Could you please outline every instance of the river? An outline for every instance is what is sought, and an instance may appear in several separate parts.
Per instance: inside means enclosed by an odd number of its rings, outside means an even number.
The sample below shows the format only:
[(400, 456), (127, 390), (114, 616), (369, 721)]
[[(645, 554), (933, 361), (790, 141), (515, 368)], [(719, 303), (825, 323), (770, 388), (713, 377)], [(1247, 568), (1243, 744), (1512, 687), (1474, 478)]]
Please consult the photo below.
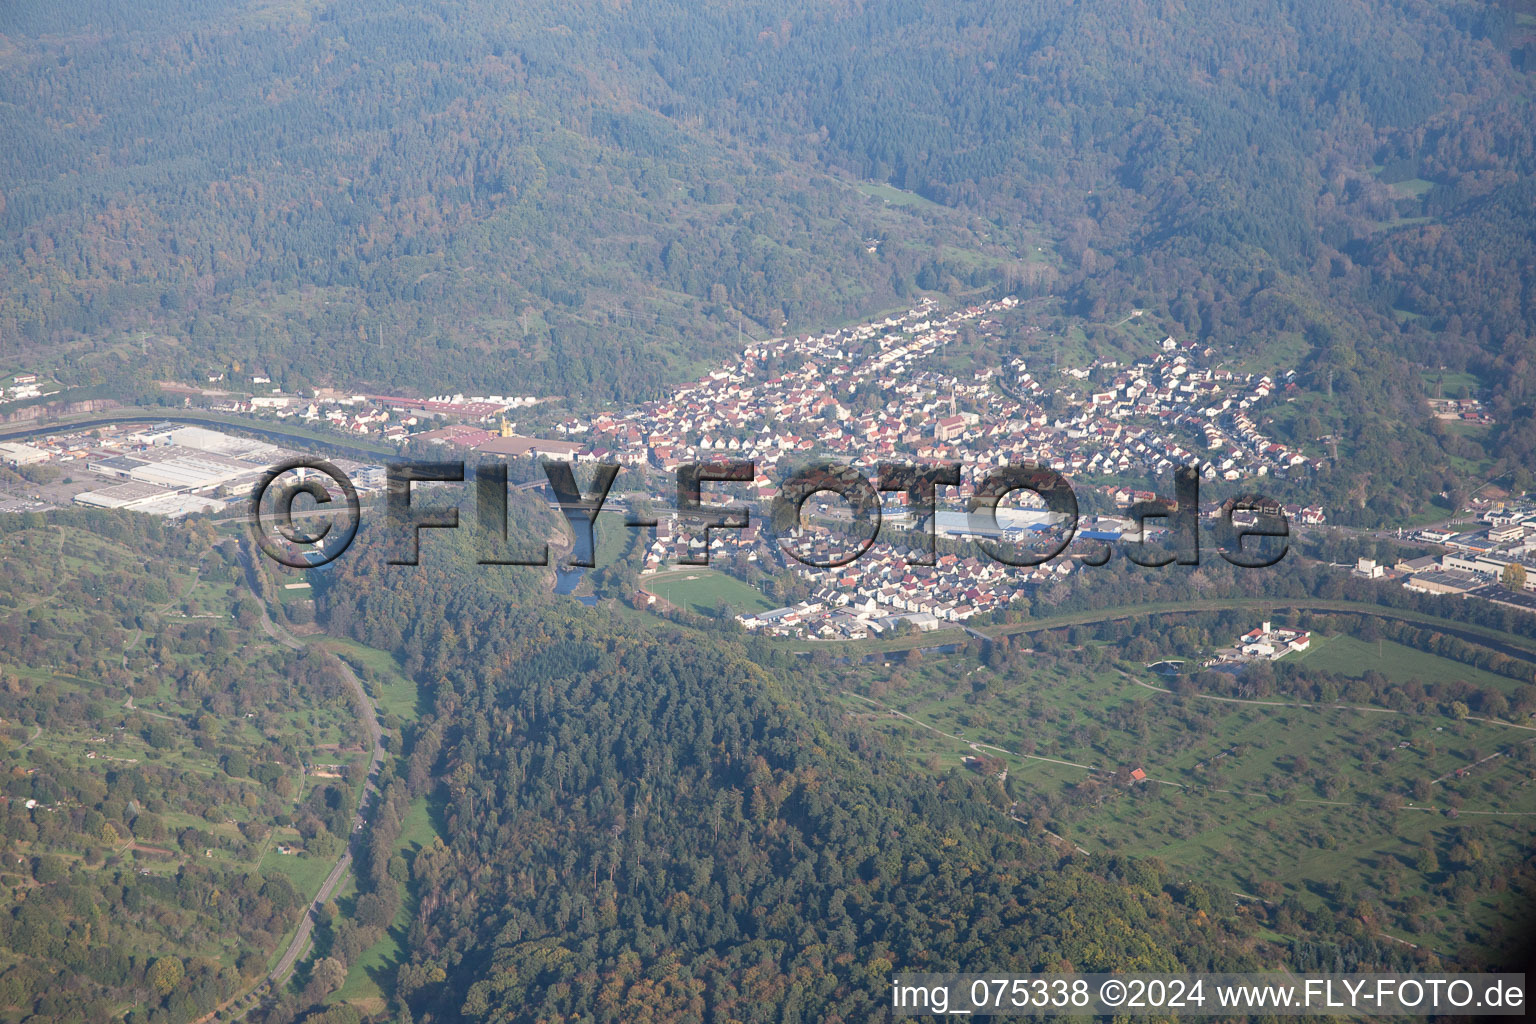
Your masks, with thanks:
[[(569, 557), (574, 560), (596, 562), (592, 555), (592, 546), (589, 541), (585, 518), (581, 513), (569, 510), (563, 510), (571, 532), (575, 540), (575, 545)], [(557, 568), (555, 594), (574, 596), (578, 601), (589, 606), (595, 606), (597, 599), (594, 595), (575, 595), (574, 592), (582, 582), (588, 570), (581, 567)]]

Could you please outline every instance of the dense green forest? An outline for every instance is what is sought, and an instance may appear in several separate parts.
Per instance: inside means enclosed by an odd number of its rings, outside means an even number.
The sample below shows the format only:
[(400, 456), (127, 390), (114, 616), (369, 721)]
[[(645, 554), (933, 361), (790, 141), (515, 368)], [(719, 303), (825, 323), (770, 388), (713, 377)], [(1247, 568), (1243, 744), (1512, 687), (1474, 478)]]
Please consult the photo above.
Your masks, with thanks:
[[(111, 353), (153, 374), (195, 379), (208, 368), (241, 366), (295, 384), (327, 380), (555, 393), (576, 389), (602, 397), (637, 398), (686, 373), (692, 359), (736, 341), (739, 324), (752, 334), (838, 318), (900, 302), (923, 251), (947, 239), (993, 251), (958, 213), (894, 210), (761, 148), (714, 137), (636, 105), (630, 72), (597, 83), (558, 41), (572, 35), (522, 9), (346, 3), (317, 8), (220, 4), (176, 10), (134, 1), (73, 19), (19, 7), (0, 14), (8, 46), (0, 91), (6, 104), (4, 306), (0, 312), (7, 357), (64, 345), (81, 360), (76, 376), (112, 371)], [(866, 253), (868, 237), (892, 238), (882, 255)]]

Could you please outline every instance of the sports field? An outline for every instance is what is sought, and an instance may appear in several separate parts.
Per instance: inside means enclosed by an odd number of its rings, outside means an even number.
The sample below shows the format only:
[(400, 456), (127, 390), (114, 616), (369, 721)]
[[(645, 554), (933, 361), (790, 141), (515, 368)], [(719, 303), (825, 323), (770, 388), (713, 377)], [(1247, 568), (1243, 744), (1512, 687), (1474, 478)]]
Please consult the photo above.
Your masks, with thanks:
[(735, 578), (717, 570), (701, 567), (662, 572), (642, 578), (641, 585), (644, 590), (673, 605), (701, 615), (714, 615), (722, 608), (728, 608), (734, 615), (765, 610), (774, 607), (762, 593)]

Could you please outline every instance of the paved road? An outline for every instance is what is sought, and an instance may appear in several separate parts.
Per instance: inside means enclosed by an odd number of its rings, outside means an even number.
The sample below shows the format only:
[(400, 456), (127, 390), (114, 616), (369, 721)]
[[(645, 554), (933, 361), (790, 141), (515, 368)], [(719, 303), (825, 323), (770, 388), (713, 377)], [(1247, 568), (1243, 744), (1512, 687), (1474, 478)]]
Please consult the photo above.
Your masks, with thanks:
[[(377, 778), (384, 754), (383, 737), (375, 707), (358, 678), (348, 665), (338, 657), (337, 663), (362, 712), (362, 718), (372, 750), (364, 792), (353, 819), (348, 848), (338, 859), (308, 907), (291, 941), (267, 977), (275, 986), (283, 982), (309, 946), (318, 911), (333, 895), (352, 864), (352, 846), (360, 842), (368, 810), (378, 797)], [(262, 627), (271, 638), (293, 650), (308, 649), (306, 645), (279, 623), (274, 622), (263, 605), (260, 610)], [(254, 590), (254, 567), (247, 544), (242, 542), (240, 548), (248, 578)]]

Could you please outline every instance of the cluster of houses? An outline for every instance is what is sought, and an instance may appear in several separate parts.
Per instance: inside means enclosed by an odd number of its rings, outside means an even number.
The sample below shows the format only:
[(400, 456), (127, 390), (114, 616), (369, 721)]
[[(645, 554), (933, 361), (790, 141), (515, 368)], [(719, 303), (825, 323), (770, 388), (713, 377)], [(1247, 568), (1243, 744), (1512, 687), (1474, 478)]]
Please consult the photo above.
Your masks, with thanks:
[[(1199, 368), (1191, 360), (1205, 353), (1168, 339), (1150, 360), (1125, 367), (1103, 362), (1063, 372), (1064, 382), (1035, 379), (1020, 362), (959, 377), (936, 371), (933, 357), (962, 333), (991, 332), (1016, 300), (1006, 298), (941, 314), (928, 299), (902, 314), (826, 333), (748, 345), (738, 359), (660, 401), (557, 425), (555, 432), (584, 444), (573, 456), (670, 472), (685, 463), (724, 458), (753, 462), (756, 478), (732, 494), (761, 508), (777, 494), (777, 479), (810, 453), (852, 464), (872, 476), (881, 460), (961, 463), (961, 484), (944, 490), (940, 520), (971, 498), (978, 480), (997, 466), (1033, 461), (1082, 476), (1165, 471), (1194, 462), (1208, 480), (1312, 470), (1315, 462), (1259, 435), (1249, 414), (1277, 390), (1294, 389), (1293, 371), (1279, 378)], [(852, 638), (876, 635), (913, 615), (917, 623), (961, 621), (1000, 609), (1075, 566), (1068, 558), (1025, 572), (980, 558), (941, 557), (937, 566), (909, 565), (902, 549), (880, 544), (834, 572), (803, 567), (763, 539), (755, 516), (746, 530), (715, 531), (709, 554), (740, 552), (749, 562), (776, 563), (809, 577), (817, 596), (797, 606), (741, 618), (745, 627), (783, 634)], [(654, 572), (682, 557), (697, 561), (705, 554), (703, 537), (684, 538), (663, 518), (641, 571)], [(1131, 487), (1103, 487), (1121, 508), (1154, 495)], [(1325, 519), (1321, 507), (1286, 508), (1293, 522), (1316, 525)], [(1088, 533), (1112, 540), (1123, 524), (1088, 524)]]
[[(1146, 469), (1162, 474), (1177, 465), (1199, 463), (1203, 477), (1232, 481), (1253, 476), (1316, 470), (1316, 460), (1263, 436), (1250, 417), (1253, 409), (1278, 391), (1296, 392), (1295, 370), (1288, 370), (1279, 378), (1198, 366), (1191, 360), (1209, 355), (1211, 350), (1166, 338), (1154, 358), (1124, 366), (1116, 361), (1095, 360), (1091, 365), (1060, 371), (1076, 385), (1067, 387), (1038, 379), (1021, 358), (1007, 365), (1008, 390), (1025, 402), (1024, 414), (1044, 439), (1066, 446), (1059, 469), (1092, 475)], [(1048, 418), (1034, 404), (1052, 393), (1056, 410)], [(1200, 438), (1204, 451), (1197, 452), (1180, 438)]]
[(40, 397), (57, 390), (57, 386), (50, 387), (48, 382), (41, 380), (38, 374), (29, 372), (19, 372), (14, 374), (7, 380), (0, 380), (0, 404), (21, 401)]
[[(1317, 462), (1262, 435), (1254, 422), (1260, 404), (1296, 388), (1293, 369), (1274, 377), (1203, 366), (1211, 351), (1167, 338), (1142, 361), (1034, 371), (1020, 359), (955, 375), (934, 358), (958, 339), (997, 336), (1017, 300), (1010, 296), (945, 312), (927, 298), (905, 312), (824, 333), (751, 343), (735, 359), (659, 401), (555, 424), (555, 439), (516, 435), (507, 413), (542, 401), (533, 397), (441, 395), (423, 399), (317, 389), (307, 399), (273, 390), (246, 395), (202, 390), (202, 397), (225, 395), (234, 411), (325, 421), (340, 429), (398, 440), (419, 439), (485, 455), (611, 462), (667, 473), (686, 463), (728, 458), (753, 462), (756, 478), (730, 492), (761, 509), (777, 494), (779, 478), (810, 455), (852, 464), (872, 479), (881, 461), (961, 464), (961, 483), (942, 492), (938, 530), (962, 537), (967, 527), (952, 525), (980, 480), (997, 467), (1032, 462), (1099, 484), (1121, 509), (1152, 494), (1104, 483), (1103, 477), (1164, 473), (1194, 463), (1207, 480), (1311, 472)], [(1024, 571), (978, 557), (944, 556), (936, 566), (911, 565), (904, 550), (882, 543), (836, 572), (809, 569), (789, 559), (760, 533), (756, 514), (746, 530), (714, 530), (709, 554), (736, 554), (810, 575), (818, 596), (803, 608), (743, 619), (749, 627), (830, 636), (870, 636), (899, 623), (957, 622), (998, 610), (1076, 566), (1067, 558)], [(702, 536), (685, 538), (665, 516), (645, 556), (644, 572), (705, 554)], [(1114, 539), (1123, 524), (1111, 520), (1083, 527), (1085, 537)], [(1321, 524), (1322, 508), (1287, 506), (1292, 522)], [(1044, 524), (1015, 522), (1006, 529), (1021, 532)]]
[(587, 420), (570, 419), (556, 427), (563, 434), (590, 438), (590, 457), (670, 471), (679, 464), (722, 456), (751, 459), (758, 469), (757, 487), (766, 497), (776, 465), (813, 451), (866, 467), (899, 456), (915, 462), (960, 462), (975, 479), (997, 466), (1034, 461), (1066, 473), (1090, 476), (1143, 471), (1161, 473), (1194, 462), (1208, 480), (1313, 470), (1314, 460), (1260, 435), (1248, 413), (1277, 390), (1295, 389), (1293, 370), (1274, 378), (1195, 367), (1191, 359), (1199, 350), (1167, 340), (1152, 360), (1123, 367), (1109, 361), (1059, 372), (1066, 381), (1039, 379), (1018, 359), (1003, 368), (984, 368), (965, 379), (933, 370), (931, 357), (967, 329), (986, 333), (1017, 300), (1007, 297), (940, 315), (929, 299), (903, 314), (823, 334), (752, 344), (735, 360), (665, 400)]
[(1436, 419), (1461, 421), (1490, 426), (1494, 421), (1479, 398), (1429, 398), (1428, 403), (1432, 414)]
[[(270, 378), (257, 374), (250, 379), (256, 390), (248, 394), (160, 382), (161, 389), (205, 400), (213, 411), (250, 415), (270, 415), (278, 419), (296, 418), (307, 423), (323, 423), (341, 431), (401, 443), (440, 422), (495, 424), (512, 411), (548, 401), (532, 396), (471, 396), (448, 394), (428, 398), (358, 393), (327, 387), (315, 388), (306, 396), (275, 389), (260, 390), (259, 386), (270, 384)], [(209, 376), (210, 383), (222, 380), (222, 374)]]
[(1218, 652), (1217, 661), (1225, 662), (1276, 661), (1293, 652), (1307, 651), (1311, 644), (1311, 635), (1308, 631), (1284, 627), (1275, 627), (1270, 621), (1264, 621), (1260, 626), (1240, 636), (1232, 646)]
[(647, 403), (627, 412), (601, 415), (590, 421), (568, 420), (556, 428), (567, 434), (591, 437), (592, 457), (632, 464), (648, 464), (666, 472), (683, 463), (728, 455), (755, 461), (759, 475), (757, 486), (768, 496), (772, 471), (782, 460), (814, 451), (840, 455), (857, 464), (868, 465), (896, 453), (898, 446), (917, 446), (916, 456), (923, 458), (922, 444), (953, 403), (953, 397), (930, 394), (935, 388), (904, 379), (960, 331), (957, 324), (1017, 303), (1010, 298), (939, 317), (928, 299), (906, 314), (818, 336), (749, 345), (736, 363), (712, 372), (664, 401)]
[[(993, 612), (1022, 598), (1042, 584), (1071, 572), (1077, 565), (1070, 559), (1060, 559), (1029, 569), (1014, 568), (985, 557), (939, 554), (932, 565), (912, 564), (926, 559), (920, 552), (880, 540), (847, 564), (831, 568), (811, 567), (786, 554), (778, 541), (762, 530), (760, 517), (752, 515), (745, 528), (712, 530), (707, 546), (701, 529), (682, 530), (675, 515), (661, 515), (643, 558), (642, 577), (687, 560), (718, 565), (730, 559), (793, 572), (814, 587), (810, 599), (791, 606), (737, 617), (744, 627), (781, 636), (807, 636), (828, 639), (862, 639), (887, 634), (905, 623), (920, 630), (964, 622), (981, 613)], [(852, 541), (806, 533), (794, 535), (797, 555), (824, 566), (847, 558)]]
[(932, 566), (908, 564), (917, 554), (894, 545), (877, 544), (853, 562), (833, 570), (821, 570), (795, 565), (794, 570), (818, 585), (810, 600), (789, 608), (738, 617), (745, 628), (781, 635), (813, 636), (828, 639), (862, 639), (888, 633), (905, 622), (921, 630), (965, 622), (980, 613), (995, 611), (1023, 598), (1041, 583), (1073, 571), (1074, 563), (1069, 558), (1024, 570), (1009, 567), (986, 558), (939, 555)]
[(710, 532), (707, 544), (702, 529), (682, 530), (675, 512), (658, 517), (652, 539), (643, 556), (642, 575), (656, 572), (668, 565), (680, 562), (697, 563), (715, 560), (718, 556), (739, 555), (747, 562), (756, 563), (771, 557), (765, 544), (758, 517), (750, 517), (743, 529), (719, 529)]
[[(337, 429), (397, 441), (420, 438), (497, 455), (531, 455), (618, 463), (670, 472), (681, 464), (726, 457), (753, 461), (757, 471), (751, 497), (768, 498), (782, 469), (812, 452), (869, 469), (882, 460), (963, 465), (961, 488), (948, 496), (964, 502), (975, 482), (997, 467), (1035, 461), (1071, 476), (1090, 478), (1135, 473), (1163, 474), (1180, 465), (1197, 464), (1204, 478), (1232, 480), (1315, 469), (1313, 458), (1265, 438), (1250, 417), (1257, 405), (1277, 393), (1295, 390), (1293, 369), (1276, 378), (1196, 365), (1211, 351), (1167, 338), (1152, 357), (1130, 365), (1097, 359), (1089, 366), (1032, 372), (1023, 360), (973, 371), (964, 378), (935, 369), (933, 357), (959, 337), (994, 334), (1017, 300), (1009, 296), (943, 313), (926, 297), (907, 312), (824, 333), (752, 343), (734, 360), (662, 400), (589, 418), (570, 418), (554, 426), (559, 440), (522, 439), (510, 432), (506, 413), (546, 400), (533, 397), (443, 395), (421, 399), (318, 388), (307, 398), (275, 391), (246, 396), (203, 390), (202, 397), (226, 396), (229, 412), (263, 412), (329, 423)], [(1297, 509), (1302, 522), (1321, 522), (1322, 509)]]
[[(844, 608), (834, 603), (813, 600), (737, 618), (745, 628), (778, 636), (809, 636), (830, 640), (864, 639), (892, 634), (906, 623), (910, 628), (925, 632), (938, 628), (939, 620), (931, 613), (923, 612), (905, 613), (875, 610), (871, 602), (868, 608)], [(839, 600), (845, 595), (835, 595)]]

